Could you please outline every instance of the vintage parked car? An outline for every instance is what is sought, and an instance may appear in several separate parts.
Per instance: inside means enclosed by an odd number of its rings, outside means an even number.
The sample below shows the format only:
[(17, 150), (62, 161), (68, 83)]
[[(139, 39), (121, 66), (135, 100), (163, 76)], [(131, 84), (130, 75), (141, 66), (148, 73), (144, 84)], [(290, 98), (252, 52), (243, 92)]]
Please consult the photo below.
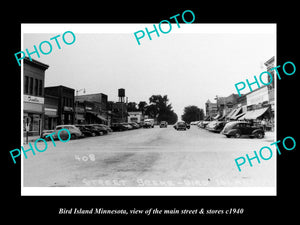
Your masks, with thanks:
[(132, 130), (133, 128), (133, 126), (128, 123), (124, 122), (121, 123), (121, 124), (126, 127), (127, 127), (128, 130)]
[(114, 123), (111, 125), (111, 129), (114, 131), (123, 131), (128, 130), (128, 127), (127, 127), (120, 123)]
[(89, 124), (91, 125), (101, 127), (105, 129), (109, 132), (113, 132), (113, 131), (108, 125), (102, 124)]
[(220, 133), (223, 129), (226, 124), (226, 121), (213, 121), (209, 123), (206, 127), (207, 130), (214, 132)]
[[(59, 130), (64, 129), (68, 129), (71, 135), (71, 139), (74, 139), (84, 137), (83, 133), (77, 127), (73, 125), (60, 125), (56, 126), (56, 127), (54, 131), (56, 133), (53, 136), (54, 139), (58, 139), (58, 134)], [(66, 140), (68, 139), (69, 135), (66, 131), (61, 131), (60, 134), (61, 139)]]
[(186, 123), (186, 128), (189, 129), (190, 129), (190, 124), (188, 123)]
[(140, 125), (134, 122), (129, 122), (127, 123), (133, 127), (133, 129), (136, 129), (140, 128)]
[(154, 128), (154, 119), (145, 119), (143, 125), (144, 128)]
[(210, 122), (212, 121), (202, 121), (200, 122), (199, 122), (197, 126), (200, 128), (205, 128), (209, 123)]
[(97, 136), (104, 135), (102, 134), (107, 134), (108, 132), (107, 130), (101, 127), (95, 125), (87, 124), (85, 125), (84, 126), (90, 130), (90, 131), (95, 132)]
[(49, 135), (55, 131), (53, 130), (43, 130), (41, 133), (40, 138), (42, 138), (46, 140), (50, 140), (50, 137), (48, 137), (46, 138), (47, 135)]
[(85, 126), (85, 125), (78, 124), (74, 125), (82, 132), (85, 137), (89, 137), (93, 136), (92, 137), (96, 136), (97, 132), (93, 131), (94, 130), (89, 129), (86, 127)]
[(228, 122), (223, 129), (221, 133), (225, 135), (227, 136), (225, 137), (233, 137), (238, 138), (245, 135), (252, 137), (261, 138), (263, 138), (265, 134), (263, 129), (262, 128), (262, 127), (252, 125), (248, 122), (244, 121), (235, 121), (231, 122)]
[(189, 124), (192, 125), (196, 125), (201, 121), (193, 121)]
[(177, 130), (186, 130), (187, 129), (186, 124), (184, 121), (180, 121), (176, 123), (173, 127)]
[(159, 127), (162, 128), (167, 128), (168, 124), (166, 121), (161, 121)]

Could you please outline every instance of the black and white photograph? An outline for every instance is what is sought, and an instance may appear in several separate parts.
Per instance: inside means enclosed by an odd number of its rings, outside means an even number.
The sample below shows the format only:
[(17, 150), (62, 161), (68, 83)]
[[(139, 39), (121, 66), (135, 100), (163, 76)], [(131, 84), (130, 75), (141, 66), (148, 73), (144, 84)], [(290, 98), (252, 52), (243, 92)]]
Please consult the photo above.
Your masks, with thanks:
[[(208, 24), (180, 23), (180, 28), (175, 22), (163, 24), (164, 28), (150, 24), (21, 24), (21, 51), (16, 57), (16, 66), (20, 63), (22, 77), (21, 90), (22, 152), (13, 152), (13, 156), (21, 158), (21, 195), (195, 195), (199, 196), (212, 195), (276, 195), (277, 158), (276, 151), (276, 83), (280, 82), (274, 67), (278, 66), (276, 55), (276, 23), (263, 24), (239, 23)], [(288, 74), (293, 71), (292, 63), (284, 65)], [(286, 140), (287, 146), (291, 147), (291, 140)]]
[(215, 219), (226, 225), (228, 220), (253, 223), (271, 223), (282, 219), (295, 220), (299, 212), (295, 202), (298, 190), (297, 173), (299, 169), (297, 145), (298, 124), (297, 41), (298, 16), (296, 2), (215, 2), (151, 2), (111, 2), (48, 2), (8, 2), (3, 8), (2, 51), (2, 119), (3, 169), (1, 183), (5, 193), (3, 218), (13, 222), (22, 217), (21, 222), (29, 221), (33, 224), (46, 220), (50, 223), (109, 223), (133, 221), (162, 223), (162, 221), (191, 224), (191, 222), (216, 224)]

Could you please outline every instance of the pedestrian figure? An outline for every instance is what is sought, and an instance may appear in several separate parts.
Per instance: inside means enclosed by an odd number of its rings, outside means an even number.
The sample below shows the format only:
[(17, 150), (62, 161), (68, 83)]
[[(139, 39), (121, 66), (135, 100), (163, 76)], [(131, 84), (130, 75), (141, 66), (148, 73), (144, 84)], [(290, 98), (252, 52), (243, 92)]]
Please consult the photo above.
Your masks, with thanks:
[(264, 131), (266, 131), (266, 120), (264, 118), (261, 122), (261, 124), (263, 128)]

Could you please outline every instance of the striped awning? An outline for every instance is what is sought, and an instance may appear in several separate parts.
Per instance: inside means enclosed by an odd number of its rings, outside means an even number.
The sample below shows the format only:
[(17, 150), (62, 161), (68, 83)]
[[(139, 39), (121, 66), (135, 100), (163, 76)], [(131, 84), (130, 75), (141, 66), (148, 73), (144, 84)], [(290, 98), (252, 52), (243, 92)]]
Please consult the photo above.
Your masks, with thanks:
[(270, 107), (266, 107), (266, 108), (257, 109), (255, 110), (247, 111), (244, 116), (240, 117), (239, 120), (243, 120), (246, 119), (244, 120), (256, 119), (264, 114), (269, 108)]

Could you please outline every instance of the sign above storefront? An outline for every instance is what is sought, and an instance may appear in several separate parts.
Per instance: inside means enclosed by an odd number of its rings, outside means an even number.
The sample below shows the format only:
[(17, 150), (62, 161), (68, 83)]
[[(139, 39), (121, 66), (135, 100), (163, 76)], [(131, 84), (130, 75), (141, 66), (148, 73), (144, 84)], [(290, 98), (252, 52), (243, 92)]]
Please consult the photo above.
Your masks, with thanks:
[(72, 107), (64, 106), (64, 111), (73, 111), (73, 108)]
[(24, 102), (35, 103), (40, 104), (44, 104), (44, 98), (42, 97), (33, 96), (29, 95), (23, 95), (23, 98)]
[(250, 93), (246, 96), (247, 100), (247, 104), (248, 106), (252, 105), (256, 105), (260, 103), (269, 102), (269, 99), (268, 90), (267, 86), (266, 86), (262, 88)]

